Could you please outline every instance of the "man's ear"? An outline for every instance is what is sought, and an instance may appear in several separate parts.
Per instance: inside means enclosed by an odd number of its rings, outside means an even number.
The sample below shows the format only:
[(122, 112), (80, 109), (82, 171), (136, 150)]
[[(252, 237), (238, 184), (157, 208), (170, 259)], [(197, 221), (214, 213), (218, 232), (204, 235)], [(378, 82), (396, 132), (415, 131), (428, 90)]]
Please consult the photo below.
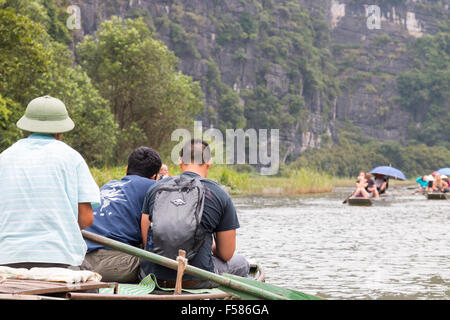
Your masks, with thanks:
[(211, 160), (209, 161), (204, 165), (206, 165), (206, 169), (209, 170), (211, 165)]

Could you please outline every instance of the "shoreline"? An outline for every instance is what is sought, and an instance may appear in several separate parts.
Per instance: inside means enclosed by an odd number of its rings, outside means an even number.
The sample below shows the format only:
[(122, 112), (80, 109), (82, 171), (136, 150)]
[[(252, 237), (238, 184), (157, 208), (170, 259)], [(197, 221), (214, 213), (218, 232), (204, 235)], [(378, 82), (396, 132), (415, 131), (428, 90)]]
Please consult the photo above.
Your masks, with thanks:
[[(250, 166), (238, 167), (239, 171), (234, 168), (227, 166), (216, 166), (211, 168), (208, 174), (208, 178), (216, 182), (220, 185), (232, 196), (240, 197), (251, 196), (292, 196), (314, 194), (322, 194), (331, 193), (335, 187), (345, 187), (354, 185), (354, 179), (337, 177), (331, 177), (330, 175), (303, 168), (295, 170), (284, 168), (278, 176), (263, 176), (251, 170)], [(126, 173), (126, 166), (121, 166), (117, 167), (91, 168), (92, 175), (99, 187), (112, 180), (120, 180)], [(171, 167), (168, 172), (172, 175), (176, 175), (180, 173), (180, 169)]]
[[(233, 197), (260, 196), (276, 197), (281, 196), (294, 196), (324, 194), (331, 193), (337, 187), (351, 187), (355, 185), (355, 179), (343, 177), (333, 177), (327, 174), (304, 168), (295, 170), (293, 169), (284, 168), (278, 176), (264, 176), (260, 175), (246, 167), (241, 167), (238, 171), (228, 166), (216, 166), (211, 168), (208, 174), (208, 178), (216, 182), (220, 185)], [(119, 180), (126, 174), (126, 166), (118, 167), (90, 168), (94, 178), (99, 187), (114, 179)], [(412, 180), (402, 181), (392, 179), (390, 181), (391, 185), (412, 185), (416, 182)], [(171, 167), (168, 172), (172, 175), (178, 175), (181, 169)]]

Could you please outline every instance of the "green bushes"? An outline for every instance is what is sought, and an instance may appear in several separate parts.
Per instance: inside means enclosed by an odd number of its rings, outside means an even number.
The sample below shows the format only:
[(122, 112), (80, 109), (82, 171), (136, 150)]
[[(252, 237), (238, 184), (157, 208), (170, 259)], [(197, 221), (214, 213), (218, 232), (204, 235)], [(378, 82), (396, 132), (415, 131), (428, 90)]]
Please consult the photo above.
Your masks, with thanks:
[(448, 138), (450, 135), (450, 111), (450, 41), (449, 34), (444, 32), (429, 36), (429, 35), (416, 39), (409, 51), (414, 57), (416, 62), (414, 68), (399, 75), (397, 79), (397, 85), (399, 96), (397, 102), (413, 115), (415, 121), (422, 124), (419, 126), (410, 126), (409, 134), (411, 139), (424, 143), (431, 146), (444, 146), (450, 149), (450, 143)]
[[(123, 19), (115, 17), (102, 23), (94, 37), (86, 36), (76, 48), (77, 62), (67, 43), (72, 44), (70, 34), (65, 25), (67, 17), (64, 5), (53, 0), (0, 1), (0, 153), (24, 134), (16, 128), (15, 123), (23, 113), (28, 102), (37, 97), (47, 94), (61, 99), (66, 105), (70, 115), (75, 123), (75, 129), (63, 136), (65, 141), (81, 153), (91, 166), (115, 165), (123, 163), (132, 149), (143, 144), (152, 146), (162, 152), (167, 152), (171, 132), (176, 128), (187, 126), (202, 109), (201, 90), (197, 83), (177, 70), (178, 59), (161, 41), (152, 38), (153, 26), (148, 26), (153, 22), (147, 11), (132, 11), (127, 14), (138, 19)], [(176, 22), (168, 26), (173, 30), (171, 36), (178, 49), (188, 54), (197, 55), (193, 41)]]
[[(202, 110), (202, 105), (200, 87), (192, 79), (177, 70), (178, 58), (165, 46), (163, 42), (152, 37), (151, 31), (140, 18), (135, 20), (112, 17), (112, 20), (105, 21), (101, 24), (94, 37), (88, 36), (76, 47), (80, 58), (80, 63), (92, 79), (94, 84), (99, 91), (108, 101), (120, 130), (121, 130), (115, 152), (119, 164), (125, 161), (129, 152), (136, 147), (143, 144), (149, 145), (161, 152), (166, 151), (171, 132), (177, 128), (189, 125), (194, 116)], [(175, 39), (180, 42), (184, 35), (178, 34)]]
[[(111, 162), (117, 132), (113, 117), (107, 103), (94, 87), (86, 73), (79, 66), (75, 66), (70, 50), (63, 44), (54, 40), (49, 34), (45, 26), (39, 22), (35, 22), (26, 15), (16, 13), (21, 12), (28, 14), (27, 0), (14, 9), (5, 5), (4, 9), (0, 4), (0, 152), (24, 135), (15, 125), (16, 121), (22, 116), (29, 101), (35, 98), (46, 94), (57, 97), (65, 103), (69, 113), (76, 125), (75, 129), (63, 136), (64, 140), (78, 150), (91, 165), (99, 165)], [(45, 7), (32, 7), (42, 10), (38, 16), (34, 10), (33, 17), (46, 16)]]
[(218, 103), (217, 113), (220, 119), (214, 119), (213, 117), (209, 117), (216, 127), (224, 131), (227, 128), (244, 128), (246, 124), (246, 119), (244, 116), (244, 109), (240, 102), (239, 94), (226, 84), (222, 82), (219, 68), (213, 60), (207, 60), (208, 70), (206, 76), (202, 81), (207, 93), (205, 94), (215, 96)]
[[(217, 165), (212, 165), (208, 174), (208, 178), (222, 185), (230, 194), (243, 196), (256, 195), (264, 195), (268, 196), (275, 195), (297, 195), (311, 193), (319, 193), (330, 192), (335, 184), (339, 184), (340, 180), (331, 177), (330, 175), (318, 172), (314, 170), (303, 168), (298, 170), (285, 168), (277, 177), (272, 177), (262, 176), (256, 173), (251, 167), (239, 165), (235, 166)], [(125, 167), (105, 167), (101, 168), (92, 168), (91, 171), (98, 185), (101, 186), (111, 180), (115, 179), (120, 180), (126, 173)], [(180, 174), (180, 169), (171, 167), (169, 171), (172, 175)]]
[(191, 33), (186, 32), (184, 28), (180, 24), (176, 23), (171, 23), (170, 26), (169, 36), (173, 45), (173, 49), (177, 56), (181, 57), (185, 57), (187, 56), (196, 58), (200, 58), (200, 55), (196, 47), (195, 43), (196, 35)]
[(368, 138), (364, 138), (360, 130), (354, 128), (352, 129), (347, 127), (347, 131), (341, 131), (338, 144), (328, 148), (309, 150), (305, 152), (295, 161), (288, 166), (295, 169), (302, 168), (309, 168), (321, 171), (337, 177), (354, 177), (360, 170), (369, 171), (377, 166), (390, 165), (400, 170), (409, 178), (413, 178), (420, 175), (428, 174), (442, 167), (447, 167), (450, 156), (450, 150), (444, 147), (429, 147), (423, 144), (412, 144), (403, 146), (396, 142), (381, 142), (377, 140)]

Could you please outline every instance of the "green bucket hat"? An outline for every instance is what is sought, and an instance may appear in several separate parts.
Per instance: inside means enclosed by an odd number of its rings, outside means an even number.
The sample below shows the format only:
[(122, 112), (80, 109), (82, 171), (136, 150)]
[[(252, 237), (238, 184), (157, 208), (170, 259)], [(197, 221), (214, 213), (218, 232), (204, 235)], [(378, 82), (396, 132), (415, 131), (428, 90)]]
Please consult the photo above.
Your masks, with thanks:
[(26, 109), (25, 114), (16, 124), (20, 129), (31, 132), (42, 133), (61, 133), (70, 131), (75, 127), (74, 123), (69, 116), (66, 107), (62, 101), (56, 98), (49, 96), (44, 96), (33, 99), (28, 105)]

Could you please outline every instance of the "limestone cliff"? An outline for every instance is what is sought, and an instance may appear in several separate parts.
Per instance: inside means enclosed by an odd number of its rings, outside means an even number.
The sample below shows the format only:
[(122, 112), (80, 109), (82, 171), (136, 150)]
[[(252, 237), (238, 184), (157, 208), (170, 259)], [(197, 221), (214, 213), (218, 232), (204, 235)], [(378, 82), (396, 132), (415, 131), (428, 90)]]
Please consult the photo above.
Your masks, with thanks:
[(396, 88), (396, 76), (412, 67), (413, 60), (408, 54), (408, 45), (415, 38), (428, 34), (432, 34), (438, 31), (438, 22), (448, 18), (448, 3), (436, 1), (371, 1), (379, 4), (379, 23), (378, 28), (372, 28), (370, 24), (374, 18), (368, 12), (368, 6), (362, 1), (345, 1), (331, 0), (329, 16), (335, 56), (339, 67), (339, 77), (342, 91), (337, 100), (336, 117), (339, 121), (352, 120), (357, 126), (361, 127), (366, 135), (382, 140), (405, 140), (407, 127), (413, 121), (410, 114), (401, 108), (395, 100), (398, 95)]
[(79, 0), (72, 3), (80, 5), (82, 16), (82, 30), (74, 34), (75, 41), (81, 40), (85, 34), (93, 34), (102, 21), (114, 14), (123, 17), (141, 17), (155, 28), (155, 36), (163, 40), (180, 57), (180, 69), (201, 83), (205, 96), (204, 124), (224, 127), (241, 124), (244, 116), (248, 127), (280, 126), (281, 131), (283, 160), (295, 157), (308, 147), (320, 147), (338, 140), (338, 130), (343, 122), (351, 121), (362, 129), (365, 135), (382, 140), (405, 140), (408, 125), (412, 122), (411, 115), (397, 104), (396, 76), (411, 67), (411, 59), (408, 55), (408, 44), (417, 37), (437, 32), (439, 21), (449, 18), (447, 1), (417, 0), (377, 0), (369, 1), (380, 10), (374, 13), (366, 1), (354, 0), (184, 0), (117, 0), (113, 1)]

